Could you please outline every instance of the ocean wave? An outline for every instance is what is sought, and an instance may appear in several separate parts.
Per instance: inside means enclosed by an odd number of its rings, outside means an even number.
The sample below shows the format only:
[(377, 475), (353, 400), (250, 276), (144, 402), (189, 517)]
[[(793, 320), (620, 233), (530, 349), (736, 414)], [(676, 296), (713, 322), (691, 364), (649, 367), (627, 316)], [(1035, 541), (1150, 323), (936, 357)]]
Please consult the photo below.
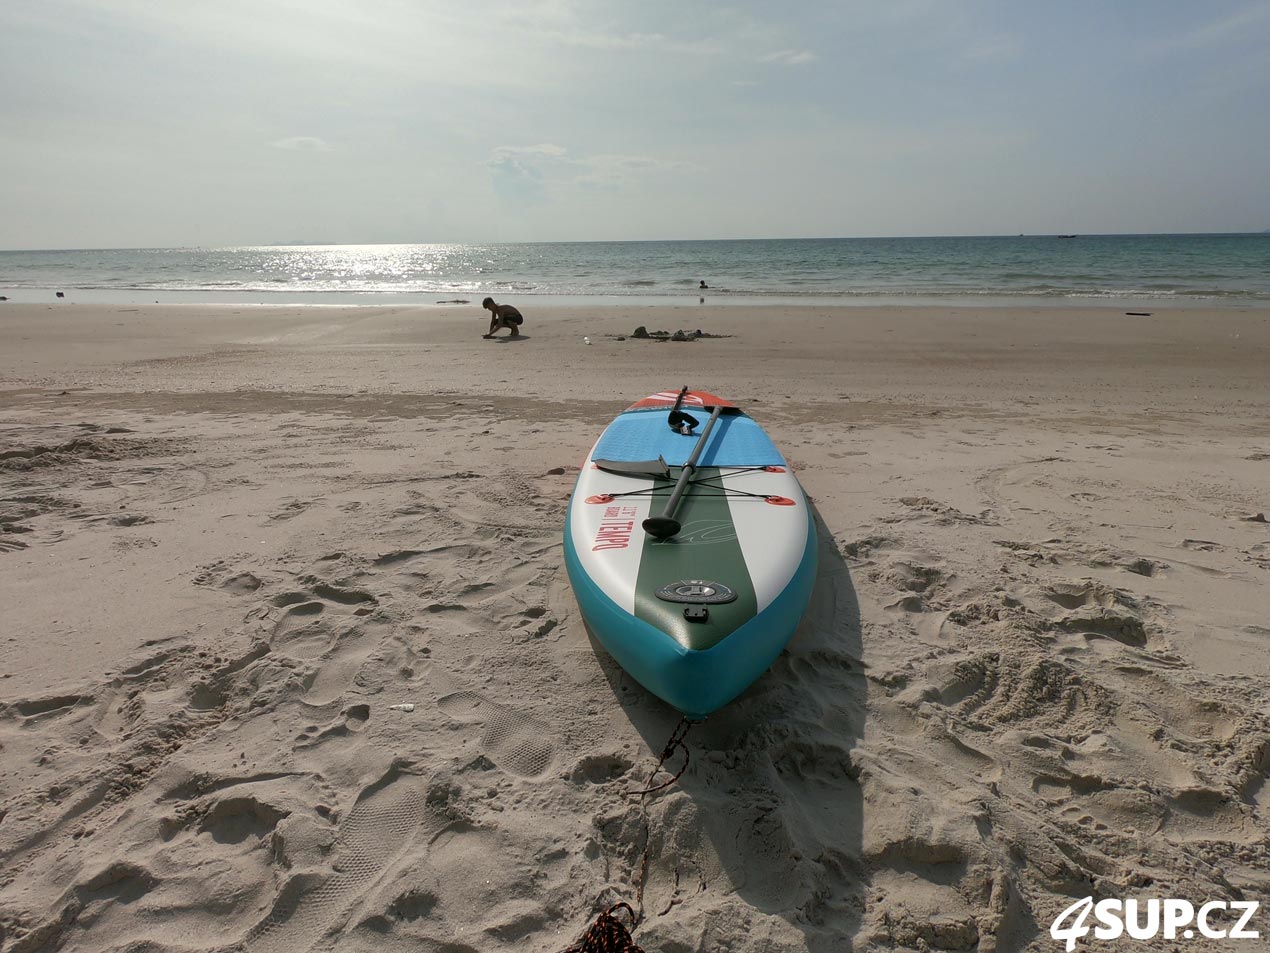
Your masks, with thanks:
[(839, 301), (915, 299), (1057, 300), (1270, 301), (1265, 236), (1099, 236), (1060, 245), (1019, 236), (970, 238), (762, 240), (682, 242), (547, 243), (527, 245), (251, 246), (233, 249), (157, 249), (0, 252), (0, 288), (100, 292), (258, 295), (271, 302), (283, 294), (301, 302), (354, 296), (399, 299), (481, 294), (695, 301), (701, 279), (710, 286), (703, 294), (720, 301), (785, 299)]
[[(105, 279), (97, 282), (59, 283), (11, 281), (0, 276), (0, 288), (31, 290), (71, 290), (84, 291), (260, 294), (271, 296), (287, 294), (315, 298), (327, 295), (393, 296), (503, 292), (535, 297), (630, 297), (678, 299), (695, 295), (695, 288), (658, 287), (656, 282), (631, 282), (613, 286), (595, 285), (585, 287), (518, 282), (418, 283), (379, 285), (354, 282), (315, 281), (310, 283), (266, 280), (258, 282), (190, 281), (131, 282), (121, 279)], [(1036, 287), (880, 286), (857, 288), (808, 287), (813, 281), (777, 286), (737, 288), (709, 287), (709, 296), (727, 298), (818, 298), (864, 299), (923, 298), (1007, 298), (1184, 300), (1270, 301), (1270, 291), (1251, 289), (1229, 289), (1180, 287), (1106, 288)]]

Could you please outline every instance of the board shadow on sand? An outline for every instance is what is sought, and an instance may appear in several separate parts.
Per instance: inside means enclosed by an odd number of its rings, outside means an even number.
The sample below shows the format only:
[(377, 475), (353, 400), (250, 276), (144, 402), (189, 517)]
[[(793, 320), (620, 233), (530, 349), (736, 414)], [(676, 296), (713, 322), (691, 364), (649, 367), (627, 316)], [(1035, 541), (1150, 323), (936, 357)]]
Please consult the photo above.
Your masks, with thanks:
[[(863, 738), (867, 685), (863, 670), (860, 610), (850, 574), (831, 533), (813, 505), (818, 541), (818, 571), (810, 604), (794, 637), (770, 669), (739, 697), (692, 728), (686, 741), (692, 763), (677, 784), (647, 797), (649, 858), (643, 930), (653, 930), (661, 916), (682, 903), (686, 912), (696, 892), (731, 893), (751, 909), (787, 922), (790, 938), (797, 937), (813, 953), (845, 949), (861, 924), (869, 875), (862, 859), (862, 795), (851, 753)], [(643, 689), (611, 659), (587, 630), (614, 695), (651, 753), (632, 780), (644, 780), (678, 719), (678, 713)], [(678, 752), (667, 765), (673, 772), (683, 761)]]

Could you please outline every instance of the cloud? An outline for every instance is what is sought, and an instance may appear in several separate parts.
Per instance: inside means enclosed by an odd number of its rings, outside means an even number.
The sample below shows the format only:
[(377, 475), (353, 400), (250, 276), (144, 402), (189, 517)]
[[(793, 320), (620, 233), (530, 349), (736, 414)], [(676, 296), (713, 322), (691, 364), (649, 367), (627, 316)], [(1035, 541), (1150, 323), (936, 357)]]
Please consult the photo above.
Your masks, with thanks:
[(777, 63), (788, 66), (802, 65), (817, 60), (816, 54), (806, 50), (780, 50), (761, 57), (759, 62), (770, 63)]
[(485, 164), (494, 172), (506, 175), (520, 176), (538, 179), (542, 178), (544, 164), (553, 163), (566, 157), (567, 150), (560, 146), (548, 143), (528, 146), (499, 146), (494, 148)]
[(646, 156), (618, 155), (591, 155), (574, 163), (577, 174), (574, 182), (585, 187), (613, 189), (632, 184), (651, 177), (669, 173), (680, 174), (700, 172), (701, 168), (691, 163)]
[(545, 143), (528, 146), (497, 146), (484, 164), (490, 171), (496, 193), (504, 198), (527, 202), (540, 202), (546, 199), (549, 191), (556, 194), (579, 188), (615, 191), (664, 174), (700, 173), (701, 168), (691, 163), (643, 155), (599, 154), (573, 157), (561, 146)]
[(1221, 42), (1229, 38), (1244, 38), (1248, 29), (1256, 27), (1270, 19), (1270, 3), (1261, 2), (1249, 5), (1228, 16), (1211, 22), (1193, 34), (1191, 39), (1196, 44), (1204, 44)]
[(272, 147), (284, 150), (292, 151), (321, 152), (332, 151), (332, 147), (322, 138), (308, 136), (298, 136), (277, 140), (271, 143)]
[(1265, 31), (1261, 28), (1270, 18), (1270, 2), (1257, 2), (1245, 6), (1228, 15), (1208, 22), (1185, 33), (1157, 39), (1153, 45), (1154, 49), (1161, 52), (1209, 47), (1228, 42), (1255, 38)]
[(568, 152), (563, 147), (548, 143), (527, 146), (499, 146), (494, 148), (485, 164), (490, 171), (495, 192), (502, 200), (520, 204), (537, 204), (545, 198), (544, 182), (549, 169), (562, 161)]
[(661, 34), (643, 34), (635, 33), (620, 35), (612, 35), (596, 33), (572, 32), (546, 32), (543, 37), (568, 45), (587, 48), (615, 50), (622, 49), (656, 49), (668, 47), (668, 38)]

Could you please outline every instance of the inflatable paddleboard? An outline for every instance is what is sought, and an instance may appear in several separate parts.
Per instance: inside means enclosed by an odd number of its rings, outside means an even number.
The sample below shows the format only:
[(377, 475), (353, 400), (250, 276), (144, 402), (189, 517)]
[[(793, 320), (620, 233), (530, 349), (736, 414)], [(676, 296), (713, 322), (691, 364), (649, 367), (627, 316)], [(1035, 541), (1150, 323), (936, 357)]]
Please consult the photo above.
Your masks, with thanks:
[(583, 617), (595, 637), (622, 667), (642, 685), (690, 719), (700, 719), (731, 701), (762, 675), (788, 643), (808, 604), (816, 571), (816, 533), (808, 502), (788, 463), (761, 427), (738, 407), (714, 395), (686, 389), (650, 395), (629, 407), (606, 428), (583, 464), (568, 510), (564, 538), (567, 570)]

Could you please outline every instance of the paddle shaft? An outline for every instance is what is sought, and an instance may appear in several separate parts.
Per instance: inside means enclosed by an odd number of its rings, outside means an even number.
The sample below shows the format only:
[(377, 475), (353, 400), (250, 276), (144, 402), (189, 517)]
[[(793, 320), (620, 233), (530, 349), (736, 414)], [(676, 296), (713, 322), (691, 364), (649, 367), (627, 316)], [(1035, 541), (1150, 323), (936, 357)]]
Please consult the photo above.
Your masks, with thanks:
[(645, 521), (644, 526), (646, 530), (650, 530), (649, 524), (652, 520), (671, 521), (682, 496), (695, 469), (697, 461), (723, 408), (717, 405), (712, 411), (711, 415), (697, 443), (685, 464), (673, 490), (660, 516)]

